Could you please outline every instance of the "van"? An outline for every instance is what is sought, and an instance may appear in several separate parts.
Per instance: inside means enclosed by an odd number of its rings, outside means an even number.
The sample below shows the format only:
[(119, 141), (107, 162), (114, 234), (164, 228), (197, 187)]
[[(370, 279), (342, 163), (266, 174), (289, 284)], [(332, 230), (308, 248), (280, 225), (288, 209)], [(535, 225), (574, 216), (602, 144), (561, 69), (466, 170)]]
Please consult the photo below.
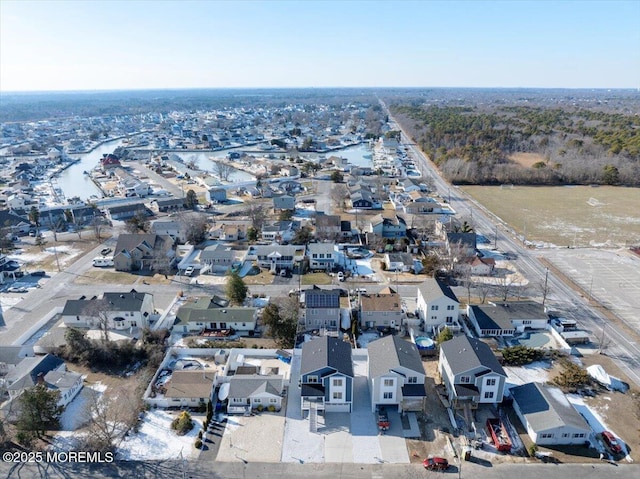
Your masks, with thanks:
[(113, 258), (105, 257), (97, 257), (93, 259), (93, 266), (96, 267), (110, 267), (114, 266), (114, 263)]

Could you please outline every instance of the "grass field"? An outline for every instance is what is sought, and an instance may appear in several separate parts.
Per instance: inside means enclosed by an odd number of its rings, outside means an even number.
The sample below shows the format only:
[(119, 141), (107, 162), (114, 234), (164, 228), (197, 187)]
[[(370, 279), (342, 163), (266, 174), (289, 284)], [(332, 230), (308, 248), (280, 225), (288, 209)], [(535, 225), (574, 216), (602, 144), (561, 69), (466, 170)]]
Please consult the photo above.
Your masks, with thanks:
[(536, 243), (550, 243), (560, 246), (575, 246), (579, 247), (596, 246), (621, 246), (632, 243), (640, 244), (640, 188), (612, 187), (569, 186), (559, 187), (534, 187), (516, 186), (512, 188), (488, 186), (463, 186), (462, 189), (519, 233), (523, 235), (526, 223), (526, 240)]

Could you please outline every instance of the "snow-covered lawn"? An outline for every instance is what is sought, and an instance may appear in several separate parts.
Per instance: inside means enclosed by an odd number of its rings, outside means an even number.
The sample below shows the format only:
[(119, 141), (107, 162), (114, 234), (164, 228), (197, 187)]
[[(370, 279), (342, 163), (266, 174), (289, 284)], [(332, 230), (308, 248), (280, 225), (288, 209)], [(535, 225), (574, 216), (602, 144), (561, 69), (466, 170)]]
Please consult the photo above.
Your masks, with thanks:
[(88, 401), (94, 401), (98, 399), (106, 389), (105, 384), (97, 383), (85, 386), (67, 406), (61, 416), (60, 423), (61, 430), (66, 431), (73, 431), (82, 426), (87, 419), (87, 407)]
[(184, 459), (196, 458), (199, 452), (193, 445), (202, 426), (202, 416), (192, 416), (194, 427), (190, 432), (183, 436), (177, 435), (170, 427), (172, 420), (177, 416), (161, 410), (153, 410), (146, 413), (137, 433), (131, 435), (124, 440), (117, 452), (118, 458), (124, 460), (154, 460), (177, 459), (181, 454)]
[(548, 376), (551, 365), (548, 361), (538, 361), (519, 367), (508, 366), (504, 367), (507, 376), (505, 388), (508, 388), (532, 382), (546, 383), (548, 380)]

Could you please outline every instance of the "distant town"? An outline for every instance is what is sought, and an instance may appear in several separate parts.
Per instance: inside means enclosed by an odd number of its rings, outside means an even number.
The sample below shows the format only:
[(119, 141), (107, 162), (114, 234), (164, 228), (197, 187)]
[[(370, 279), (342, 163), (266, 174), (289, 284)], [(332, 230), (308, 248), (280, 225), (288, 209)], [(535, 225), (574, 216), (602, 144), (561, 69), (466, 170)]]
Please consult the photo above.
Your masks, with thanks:
[[(616, 170), (599, 167), (597, 180), (573, 190), (586, 214), (552, 205), (558, 219), (540, 214), (556, 183), (514, 213), (507, 208), (532, 191), (499, 178), (483, 194), (445, 177), (467, 178), (484, 163), (453, 157), (455, 126), (437, 149), (425, 152), (432, 127), (414, 116), (441, 101), (444, 106), (533, 102), (539, 109), (568, 109), (577, 102), (616, 115), (625, 104), (615, 92), (603, 108), (603, 92), (581, 92), (577, 99), (537, 92), (484, 92), (348, 91), (286, 92), (235, 98), (218, 93), (210, 105), (201, 91), (195, 103), (158, 92), (158, 108), (148, 99), (129, 101), (121, 114), (94, 112), (80, 99), (83, 114), (73, 113), (73, 100), (44, 114), (2, 122), (0, 134), (0, 442), (5, 464), (22, 462), (20, 453), (84, 451), (106, 462), (175, 461), (183, 475), (217, 470), (221, 477), (250, 477), (252, 464), (289, 465), (299, 472), (316, 465), (366, 465), (385, 477), (415, 477), (440, 471), (471, 478), (490, 466), (502, 472), (519, 465), (561, 465), (552, 473), (563, 478), (563, 467), (592, 466), (603, 474), (613, 463), (632, 478), (640, 458), (640, 323), (637, 316), (640, 281), (640, 235), (633, 229), (638, 220), (638, 189), (618, 186)], [(547, 150), (504, 153), (509, 168), (529, 168), (532, 176), (553, 167)], [(610, 242), (596, 244), (597, 228), (571, 226), (576, 219), (613, 205), (613, 198), (621, 199), (615, 214), (604, 212), (597, 220), (611, 222)], [(632, 178), (634, 137), (626, 137), (618, 174)], [(544, 234), (568, 235), (569, 247)], [(25, 111), (38, 112), (36, 98)]]

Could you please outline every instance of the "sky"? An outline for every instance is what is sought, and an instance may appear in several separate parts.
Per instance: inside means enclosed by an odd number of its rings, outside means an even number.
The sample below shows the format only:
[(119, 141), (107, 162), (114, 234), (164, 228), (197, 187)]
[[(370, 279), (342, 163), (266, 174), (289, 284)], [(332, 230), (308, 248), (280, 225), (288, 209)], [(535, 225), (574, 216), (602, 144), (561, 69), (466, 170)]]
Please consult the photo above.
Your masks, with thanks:
[(640, 0), (612, 1), (382, 1), (142, 1), (92, 0), (58, 1), (0, 0), (0, 91), (101, 90), (182, 88), (325, 87), (523, 87), (546, 88), (640, 88)]

